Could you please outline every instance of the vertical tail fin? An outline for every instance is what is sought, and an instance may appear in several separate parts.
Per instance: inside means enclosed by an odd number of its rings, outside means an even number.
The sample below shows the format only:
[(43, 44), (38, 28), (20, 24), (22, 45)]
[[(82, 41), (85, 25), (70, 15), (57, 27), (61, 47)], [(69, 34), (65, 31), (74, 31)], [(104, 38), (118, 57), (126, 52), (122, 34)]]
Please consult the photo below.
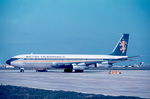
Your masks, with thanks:
[(120, 39), (113, 51), (111, 55), (125, 56), (126, 56), (128, 44), (129, 36), (129, 34), (123, 34)]

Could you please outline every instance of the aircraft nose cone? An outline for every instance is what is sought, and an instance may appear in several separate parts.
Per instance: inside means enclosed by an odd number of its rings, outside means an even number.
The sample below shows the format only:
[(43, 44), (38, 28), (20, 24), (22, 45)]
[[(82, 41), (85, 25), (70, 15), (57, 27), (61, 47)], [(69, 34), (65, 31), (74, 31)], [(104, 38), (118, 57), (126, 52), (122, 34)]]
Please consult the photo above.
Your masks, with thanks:
[(6, 64), (11, 65), (11, 60), (7, 60), (6, 63)]

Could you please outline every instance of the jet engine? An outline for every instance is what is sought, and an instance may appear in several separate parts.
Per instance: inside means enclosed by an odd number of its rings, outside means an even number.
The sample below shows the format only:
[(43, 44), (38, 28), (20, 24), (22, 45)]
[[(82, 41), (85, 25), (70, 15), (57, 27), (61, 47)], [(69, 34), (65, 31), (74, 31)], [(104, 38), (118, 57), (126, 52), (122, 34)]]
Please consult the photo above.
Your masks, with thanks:
[(74, 71), (75, 69), (75, 72), (83, 72), (84, 70), (85, 68), (86, 70), (86, 64), (84, 63), (81, 63), (77, 64), (72, 64), (73, 68)]

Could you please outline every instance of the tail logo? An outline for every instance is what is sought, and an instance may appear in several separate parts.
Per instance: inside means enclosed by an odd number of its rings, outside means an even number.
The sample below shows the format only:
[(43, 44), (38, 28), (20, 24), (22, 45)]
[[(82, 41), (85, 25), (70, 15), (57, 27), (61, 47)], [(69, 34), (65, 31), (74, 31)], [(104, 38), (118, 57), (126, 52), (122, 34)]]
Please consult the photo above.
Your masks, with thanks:
[(120, 47), (121, 45), (120, 51), (122, 51), (122, 53), (125, 53), (127, 42), (125, 41), (120, 41)]

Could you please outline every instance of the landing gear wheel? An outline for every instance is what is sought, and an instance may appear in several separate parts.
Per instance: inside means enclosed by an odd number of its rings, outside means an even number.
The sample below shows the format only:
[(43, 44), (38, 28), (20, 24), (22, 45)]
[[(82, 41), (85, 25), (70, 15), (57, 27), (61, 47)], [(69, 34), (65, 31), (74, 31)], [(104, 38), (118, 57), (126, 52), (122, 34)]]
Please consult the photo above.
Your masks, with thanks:
[(20, 72), (24, 72), (24, 68), (20, 68)]
[(72, 72), (73, 70), (74, 69), (66, 68), (65, 67), (64, 72)]
[(75, 72), (84, 72), (84, 70), (75, 70)]

